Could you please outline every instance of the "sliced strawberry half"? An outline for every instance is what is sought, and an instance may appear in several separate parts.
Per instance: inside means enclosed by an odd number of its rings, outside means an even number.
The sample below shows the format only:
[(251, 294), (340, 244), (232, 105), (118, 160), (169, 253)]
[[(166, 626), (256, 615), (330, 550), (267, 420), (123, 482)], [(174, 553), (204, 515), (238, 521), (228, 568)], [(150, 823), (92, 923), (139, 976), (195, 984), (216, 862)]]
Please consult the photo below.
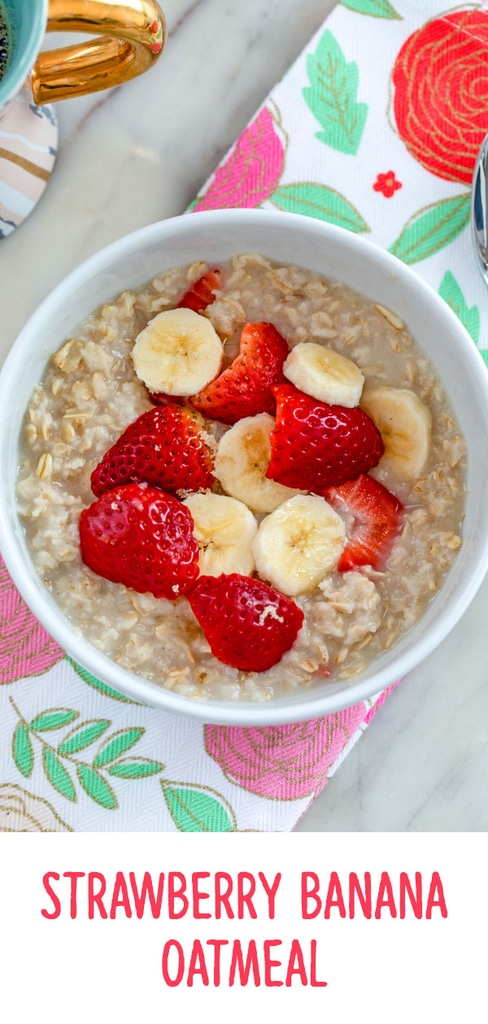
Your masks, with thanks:
[(361, 475), (355, 480), (349, 481), (340, 486), (328, 489), (323, 495), (337, 510), (353, 518), (348, 529), (348, 539), (338, 564), (339, 571), (344, 572), (366, 564), (379, 571), (384, 568), (396, 537), (401, 533), (403, 518), (403, 506), (399, 499), (379, 482), (367, 475)]
[(190, 590), (199, 574), (199, 549), (193, 533), (193, 520), (187, 508), (174, 497), (150, 486), (129, 483), (106, 492), (97, 500), (81, 512), (79, 525), (81, 553), (84, 562), (95, 573), (115, 583), (121, 583), (138, 592), (149, 592), (158, 598), (174, 599)]
[(292, 600), (256, 579), (235, 573), (216, 577), (202, 576), (188, 596), (193, 611), (204, 632), (213, 654), (223, 663), (244, 671), (262, 672), (276, 664), (293, 645), (303, 621), (304, 613)]
[(183, 490), (195, 491), (210, 489), (214, 483), (212, 451), (202, 429), (203, 424), (198, 414), (188, 407), (182, 407), (173, 403), (156, 407), (143, 414), (130, 425), (104, 456), (91, 475), (92, 492), (97, 496), (116, 486), (132, 482), (146, 482), (173, 493)]
[(208, 269), (192, 286), (185, 294), (178, 304), (178, 308), (182, 307), (191, 309), (198, 313), (203, 311), (210, 304), (215, 300), (215, 293), (222, 288), (222, 276), (219, 270), (214, 270)]
[(189, 399), (191, 405), (205, 416), (233, 426), (241, 418), (265, 412), (275, 415), (275, 400), (271, 389), (276, 384), (285, 381), (282, 366), (290, 351), (286, 341), (271, 323), (265, 322), (249, 323), (244, 326), (241, 334), (239, 354), (230, 365), (212, 382), (198, 394)]
[(379, 432), (370, 417), (358, 407), (351, 408), (326, 404), (296, 389), (292, 384), (287, 383), (273, 388), (273, 393), (276, 399), (276, 424), (270, 435), (271, 457), (266, 473), (267, 477), (287, 486), (322, 494), (327, 487), (341, 484), (366, 472), (377, 464), (384, 452), (384, 445)]

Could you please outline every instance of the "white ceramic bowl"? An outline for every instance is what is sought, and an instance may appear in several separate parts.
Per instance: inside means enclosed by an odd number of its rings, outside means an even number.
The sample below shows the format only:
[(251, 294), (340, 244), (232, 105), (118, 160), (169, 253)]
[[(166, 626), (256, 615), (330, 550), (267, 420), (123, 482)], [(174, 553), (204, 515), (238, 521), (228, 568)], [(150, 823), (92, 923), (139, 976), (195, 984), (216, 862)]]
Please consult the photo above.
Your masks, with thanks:
[[(462, 616), (478, 589), (488, 569), (488, 481), (481, 469), (488, 444), (488, 374), (472, 340), (448, 305), (412, 270), (380, 248), (351, 233), (304, 217), (263, 211), (233, 210), (186, 215), (151, 225), (117, 241), (75, 270), (47, 297), (23, 329), (11, 351), (0, 376), (0, 477), (0, 546), (9, 571), (22, 596), (43, 625), (79, 664), (109, 685), (141, 702), (208, 722), (241, 725), (264, 725), (303, 720), (332, 712), (372, 696), (409, 671), (434, 650)], [(33, 569), (16, 509), (15, 496), (19, 436), (24, 412), (34, 385), (40, 380), (49, 357), (85, 315), (126, 288), (136, 288), (163, 270), (200, 259), (216, 264), (245, 251), (257, 251), (275, 260), (295, 263), (344, 282), (397, 313), (432, 360), (444, 384), (468, 447), (467, 499), (463, 545), (441, 589), (415, 627), (352, 682), (326, 682), (292, 696), (261, 703), (196, 700), (177, 695), (117, 666), (74, 631)]]

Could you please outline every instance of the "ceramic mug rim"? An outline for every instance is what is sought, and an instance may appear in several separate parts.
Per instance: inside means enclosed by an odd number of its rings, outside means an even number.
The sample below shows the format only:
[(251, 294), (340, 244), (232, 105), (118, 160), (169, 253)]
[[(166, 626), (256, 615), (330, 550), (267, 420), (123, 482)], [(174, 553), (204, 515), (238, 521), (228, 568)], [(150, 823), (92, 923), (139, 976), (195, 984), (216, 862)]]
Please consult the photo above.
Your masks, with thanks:
[[(19, 542), (17, 515), (11, 507), (12, 497), (0, 496), (0, 535), (4, 560), (17, 587), (32, 611), (63, 648), (86, 670), (102, 677), (106, 684), (155, 707), (206, 722), (231, 725), (274, 725), (306, 720), (330, 713), (375, 696), (398, 677), (413, 669), (433, 651), (457, 623), (479, 589), (488, 569), (488, 524), (477, 544), (478, 561), (449, 600), (447, 609), (428, 631), (414, 642), (415, 655), (409, 650), (394, 658), (395, 676), (389, 663), (375, 670), (364, 679), (351, 684), (348, 698), (342, 690), (325, 700), (322, 692), (304, 701), (302, 692), (293, 697), (261, 704), (242, 702), (198, 700), (175, 694), (122, 669), (82, 637), (75, 635), (71, 626), (54, 607), (49, 606), (43, 587)], [(385, 271), (414, 288), (422, 302), (433, 308), (441, 326), (446, 325), (455, 337), (456, 345), (465, 358), (468, 377), (476, 381), (479, 394), (478, 405), (488, 409), (488, 375), (481, 356), (468, 334), (454, 313), (432, 288), (409, 267), (374, 243), (335, 226), (321, 223), (300, 215), (257, 210), (220, 210), (178, 216), (138, 229), (97, 252), (63, 279), (44, 300), (24, 327), (8, 356), (0, 377), (0, 408), (12, 393), (13, 379), (19, 361), (28, 357), (36, 319), (50, 317), (50, 311), (69, 301), (71, 295), (122, 258), (131, 257), (153, 242), (163, 245), (166, 239), (211, 226), (249, 224), (301, 228), (312, 238), (323, 231), (370, 256), (375, 268)], [(0, 458), (7, 443), (7, 431), (4, 424), (0, 430)], [(485, 434), (488, 429), (488, 413), (485, 417)]]
[[(2, 110), (20, 90), (26, 81), (34, 65), (41, 46), (47, 23), (48, 9), (48, 0), (28, 0), (29, 9), (29, 16), (31, 20), (29, 36), (27, 45), (17, 56), (14, 65), (10, 60), (3, 77), (0, 81), (0, 117)], [(8, 16), (8, 9), (3, 5), (6, 11)]]

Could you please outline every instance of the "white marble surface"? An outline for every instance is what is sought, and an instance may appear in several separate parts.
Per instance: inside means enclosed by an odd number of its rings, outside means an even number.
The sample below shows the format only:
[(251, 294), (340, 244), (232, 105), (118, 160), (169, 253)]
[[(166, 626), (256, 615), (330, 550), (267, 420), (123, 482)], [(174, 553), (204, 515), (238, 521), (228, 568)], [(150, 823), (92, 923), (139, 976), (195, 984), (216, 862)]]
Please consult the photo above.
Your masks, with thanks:
[[(25, 319), (45, 295), (66, 273), (99, 248), (139, 226), (182, 212), (267, 94), (333, 7), (331, 0), (201, 0), (165, 0), (170, 36), (163, 58), (150, 73), (120, 89), (59, 104), (60, 146), (55, 173), (38, 208), (18, 231), (0, 244), (0, 358), (4, 357)], [(484, 831), (488, 829), (488, 670), (486, 635), (488, 586), (487, 582), (460, 624), (438, 650), (400, 685), (298, 826), (299, 831)]]

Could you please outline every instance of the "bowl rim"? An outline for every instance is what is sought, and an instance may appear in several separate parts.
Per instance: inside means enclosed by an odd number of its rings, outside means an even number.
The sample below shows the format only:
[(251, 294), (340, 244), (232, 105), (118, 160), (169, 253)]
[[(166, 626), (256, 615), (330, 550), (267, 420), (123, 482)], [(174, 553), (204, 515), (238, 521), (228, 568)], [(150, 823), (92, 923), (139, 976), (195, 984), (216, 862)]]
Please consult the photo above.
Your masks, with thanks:
[[(263, 702), (200, 699), (177, 694), (124, 669), (75, 632), (67, 619), (47, 602), (48, 594), (33, 567), (28, 567), (9, 518), (8, 497), (1, 488), (0, 493), (0, 548), (7, 568), (17, 589), (34, 615), (67, 654), (86, 671), (121, 693), (149, 706), (209, 724), (244, 726), (262, 726), (288, 724), (328, 715), (363, 701), (372, 702), (388, 686), (412, 670), (436, 648), (455, 626), (477, 593), (488, 571), (488, 523), (478, 561), (467, 579), (452, 595), (434, 629), (416, 640), (413, 646), (389, 664), (335, 693), (299, 693)], [(140, 228), (116, 240), (90, 256), (60, 281), (46, 296), (27, 320), (7, 356), (0, 374), (0, 409), (12, 395), (10, 380), (16, 371), (19, 360), (27, 356), (32, 346), (32, 332), (37, 322), (69, 299), (71, 293), (89, 282), (93, 277), (146, 244), (201, 227), (226, 223), (237, 226), (256, 223), (268, 226), (289, 224), (291, 230), (305, 231), (310, 237), (327, 234), (370, 256), (376, 266), (414, 285), (421, 301), (434, 308), (440, 319), (450, 325), (474, 373), (479, 374), (479, 384), (488, 408), (488, 370), (474, 342), (456, 315), (431, 286), (406, 264), (374, 242), (340, 227), (298, 214), (254, 209), (226, 209), (177, 215)], [(0, 426), (0, 452), (5, 444), (5, 427)]]

